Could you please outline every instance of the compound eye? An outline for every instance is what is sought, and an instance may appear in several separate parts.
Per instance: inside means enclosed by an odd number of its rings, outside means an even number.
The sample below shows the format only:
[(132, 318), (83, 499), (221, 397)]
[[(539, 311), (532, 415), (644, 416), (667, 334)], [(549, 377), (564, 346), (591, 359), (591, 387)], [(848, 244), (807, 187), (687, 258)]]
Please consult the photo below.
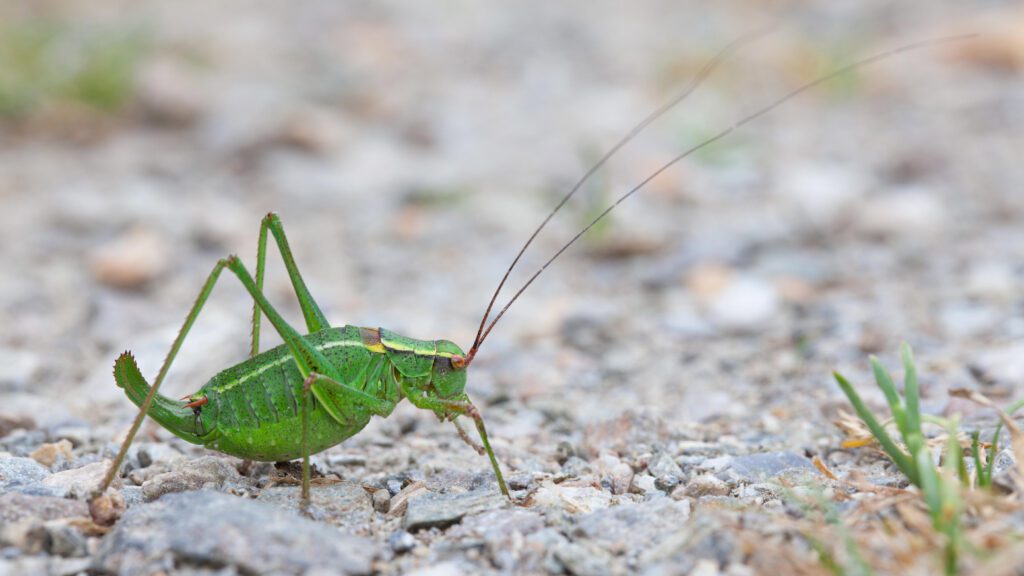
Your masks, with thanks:
[(466, 360), (463, 356), (459, 355), (453, 355), (450, 360), (452, 368), (458, 370), (466, 368)]

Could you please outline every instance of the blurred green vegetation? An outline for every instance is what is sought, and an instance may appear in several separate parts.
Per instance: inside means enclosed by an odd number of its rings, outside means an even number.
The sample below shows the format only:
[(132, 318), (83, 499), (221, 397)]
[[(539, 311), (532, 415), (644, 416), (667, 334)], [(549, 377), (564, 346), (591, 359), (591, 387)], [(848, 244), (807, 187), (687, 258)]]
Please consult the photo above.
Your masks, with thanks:
[(49, 19), (14, 20), (0, 23), (0, 116), (25, 117), (49, 105), (78, 104), (99, 112), (110, 113), (118, 111), (130, 100), (139, 63), (149, 48), (148, 35), (137, 29), (111, 28), (88, 29)]

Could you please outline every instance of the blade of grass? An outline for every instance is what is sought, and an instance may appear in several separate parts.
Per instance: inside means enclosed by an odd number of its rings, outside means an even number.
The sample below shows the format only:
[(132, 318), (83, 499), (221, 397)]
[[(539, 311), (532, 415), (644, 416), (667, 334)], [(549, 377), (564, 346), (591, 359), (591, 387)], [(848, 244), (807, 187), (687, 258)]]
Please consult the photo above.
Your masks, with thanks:
[(988, 488), (990, 483), (986, 477), (986, 466), (984, 466), (981, 459), (980, 436), (980, 431), (974, 431), (972, 434), (972, 440), (971, 449), (975, 472), (975, 484), (980, 488)]
[(942, 497), (939, 475), (933, 463), (930, 453), (926, 450), (921, 450), (914, 455), (918, 471), (920, 474), (920, 488), (934, 525), (937, 526), (941, 520)]
[(957, 433), (960, 424), (955, 418), (948, 423), (947, 430), (948, 437), (946, 454), (943, 469), (944, 473), (940, 478), (941, 500), (940, 523), (936, 528), (946, 535), (947, 539), (945, 554), (945, 568), (947, 574), (954, 575), (957, 571), (962, 543), (960, 518), (963, 506), (963, 501), (961, 496), (962, 484), (957, 481), (957, 475), (963, 467), (963, 454)]
[(903, 405), (891, 376), (881, 363), (878, 358), (872, 355), (869, 359), (875, 379), (878, 386), (883, 392), (893, 414), (894, 419), (900, 432), (904, 437), (909, 433), (906, 424), (905, 410), (903, 410)]
[(1009, 430), (1012, 450), (1016, 461), (1018, 474), (1016, 480), (1019, 489), (1024, 490), (1024, 433), (1007, 412), (1001, 409), (985, 396), (978, 392), (961, 388), (949, 390), (949, 396), (965, 398), (980, 405), (988, 407), (996, 411), (1002, 423)]
[(834, 377), (860, 418), (864, 421), (883, 449), (901, 472), (909, 478), (912, 483), (918, 484), (918, 475), (911, 457), (901, 450), (866, 406), (851, 384), (839, 372), (833, 372)]
[[(989, 465), (989, 474), (991, 479), (992, 467), (995, 461), (995, 457), (998, 453), (997, 446), (998, 442), (1003, 426), (1002, 418), (997, 424), (993, 435), (993, 439), (991, 443)], [(1024, 406), (1024, 399), (1020, 399), (1009, 406), (1006, 410), (1007, 415), (1011, 416)]]
[(920, 402), (919, 404), (920, 395), (916, 370), (911, 349), (909, 345), (905, 343), (901, 347), (901, 356), (903, 363), (905, 373), (904, 378), (904, 394), (906, 410), (906, 425), (908, 432), (921, 434)]

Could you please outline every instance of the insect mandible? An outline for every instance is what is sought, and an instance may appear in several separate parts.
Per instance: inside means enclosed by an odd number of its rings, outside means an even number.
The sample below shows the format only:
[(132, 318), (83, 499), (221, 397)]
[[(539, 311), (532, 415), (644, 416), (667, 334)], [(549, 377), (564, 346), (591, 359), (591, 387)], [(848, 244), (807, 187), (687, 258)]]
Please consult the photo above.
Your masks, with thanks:
[[(151, 387), (146, 381), (129, 351), (118, 357), (113, 368), (116, 383), (140, 409), (129, 432), (95, 495), (103, 494), (118, 474), (134, 437), (146, 414), (181, 439), (240, 458), (271, 462), (302, 459), (301, 505), (308, 505), (310, 494), (310, 455), (329, 448), (360, 432), (374, 416), (388, 417), (402, 398), (455, 424), (462, 439), (489, 458), (500, 491), (511, 498), (480, 413), (466, 393), (467, 370), (495, 326), (511, 306), (549, 265), (616, 207), (664, 171), (696, 151), (719, 140), (799, 94), (840, 75), (897, 54), (927, 46), (966, 39), (972, 35), (951, 36), (912, 43), (847, 64), (794, 89), (750, 115), (679, 154), (612, 203), (542, 265), (491, 319), (495, 302), (517, 262), (548, 222), (607, 160), (647, 126), (686, 98), (734, 49), (768, 31), (764, 28), (739, 38), (713, 56), (682, 92), (636, 125), (578, 180), (519, 250), (491, 298), (468, 353), (449, 340), (423, 340), (406, 337), (386, 329), (350, 326), (332, 327), (309, 292), (295, 262), (281, 220), (272, 212), (263, 219), (259, 231), (255, 276), (233, 255), (218, 261), (203, 286)], [(224, 269), (238, 279), (254, 301), (250, 358), (217, 374), (195, 392), (178, 401), (157, 393), (182, 345)], [(299, 303), (307, 329), (304, 335), (284, 320), (263, 293), (268, 236), (274, 237)], [(261, 353), (259, 347), (261, 321), (264, 315), (285, 343)], [(482, 444), (474, 443), (456, 420), (462, 415), (473, 420)]]

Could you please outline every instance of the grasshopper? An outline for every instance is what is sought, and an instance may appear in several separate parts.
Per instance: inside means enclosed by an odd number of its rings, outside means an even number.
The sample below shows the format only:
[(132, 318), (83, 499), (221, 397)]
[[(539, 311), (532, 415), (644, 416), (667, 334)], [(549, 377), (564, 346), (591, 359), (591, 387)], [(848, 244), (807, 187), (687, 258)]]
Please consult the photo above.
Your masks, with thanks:
[[(432, 411), (441, 421), (452, 421), (464, 441), (489, 458), (500, 492), (511, 497), (487, 434), (483, 418), (466, 393), (467, 370), (500, 318), (549, 265), (614, 209), (664, 171), (696, 151), (719, 140), (799, 94), (836, 77), (903, 52), (937, 44), (963, 40), (972, 35), (951, 36), (912, 43), (841, 66), (790, 91), (764, 107), (674, 157), (611, 204), (545, 262), (491, 319), (494, 305), (512, 270), (542, 229), (596, 171), (643, 129), (685, 99), (732, 50), (767, 31), (762, 29), (737, 39), (714, 56), (679, 95), (643, 119), (578, 180), (529, 238), (509, 266), (489, 302), (468, 353), (449, 340), (423, 340), (406, 337), (386, 329), (349, 326), (332, 327), (309, 292), (295, 262), (279, 217), (271, 212), (262, 221), (259, 231), (255, 278), (235, 255), (218, 260), (200, 291), (151, 387), (128, 351), (117, 358), (114, 367), (115, 382), (140, 409), (96, 495), (104, 493), (118, 473), (132, 441), (146, 415), (183, 440), (244, 459), (275, 462), (302, 458), (301, 505), (308, 506), (310, 495), (309, 456), (335, 445), (360, 432), (374, 416), (387, 417), (403, 398), (418, 408)], [(238, 279), (254, 301), (250, 358), (217, 374), (197, 391), (177, 402), (157, 393), (193, 324), (225, 268)], [(306, 333), (302, 334), (283, 319), (263, 293), (268, 236), (272, 235), (281, 255), (304, 317)], [(260, 326), (264, 315), (285, 343), (264, 352), (259, 352)], [(482, 444), (478, 446), (458, 423), (460, 415), (473, 419)]]

